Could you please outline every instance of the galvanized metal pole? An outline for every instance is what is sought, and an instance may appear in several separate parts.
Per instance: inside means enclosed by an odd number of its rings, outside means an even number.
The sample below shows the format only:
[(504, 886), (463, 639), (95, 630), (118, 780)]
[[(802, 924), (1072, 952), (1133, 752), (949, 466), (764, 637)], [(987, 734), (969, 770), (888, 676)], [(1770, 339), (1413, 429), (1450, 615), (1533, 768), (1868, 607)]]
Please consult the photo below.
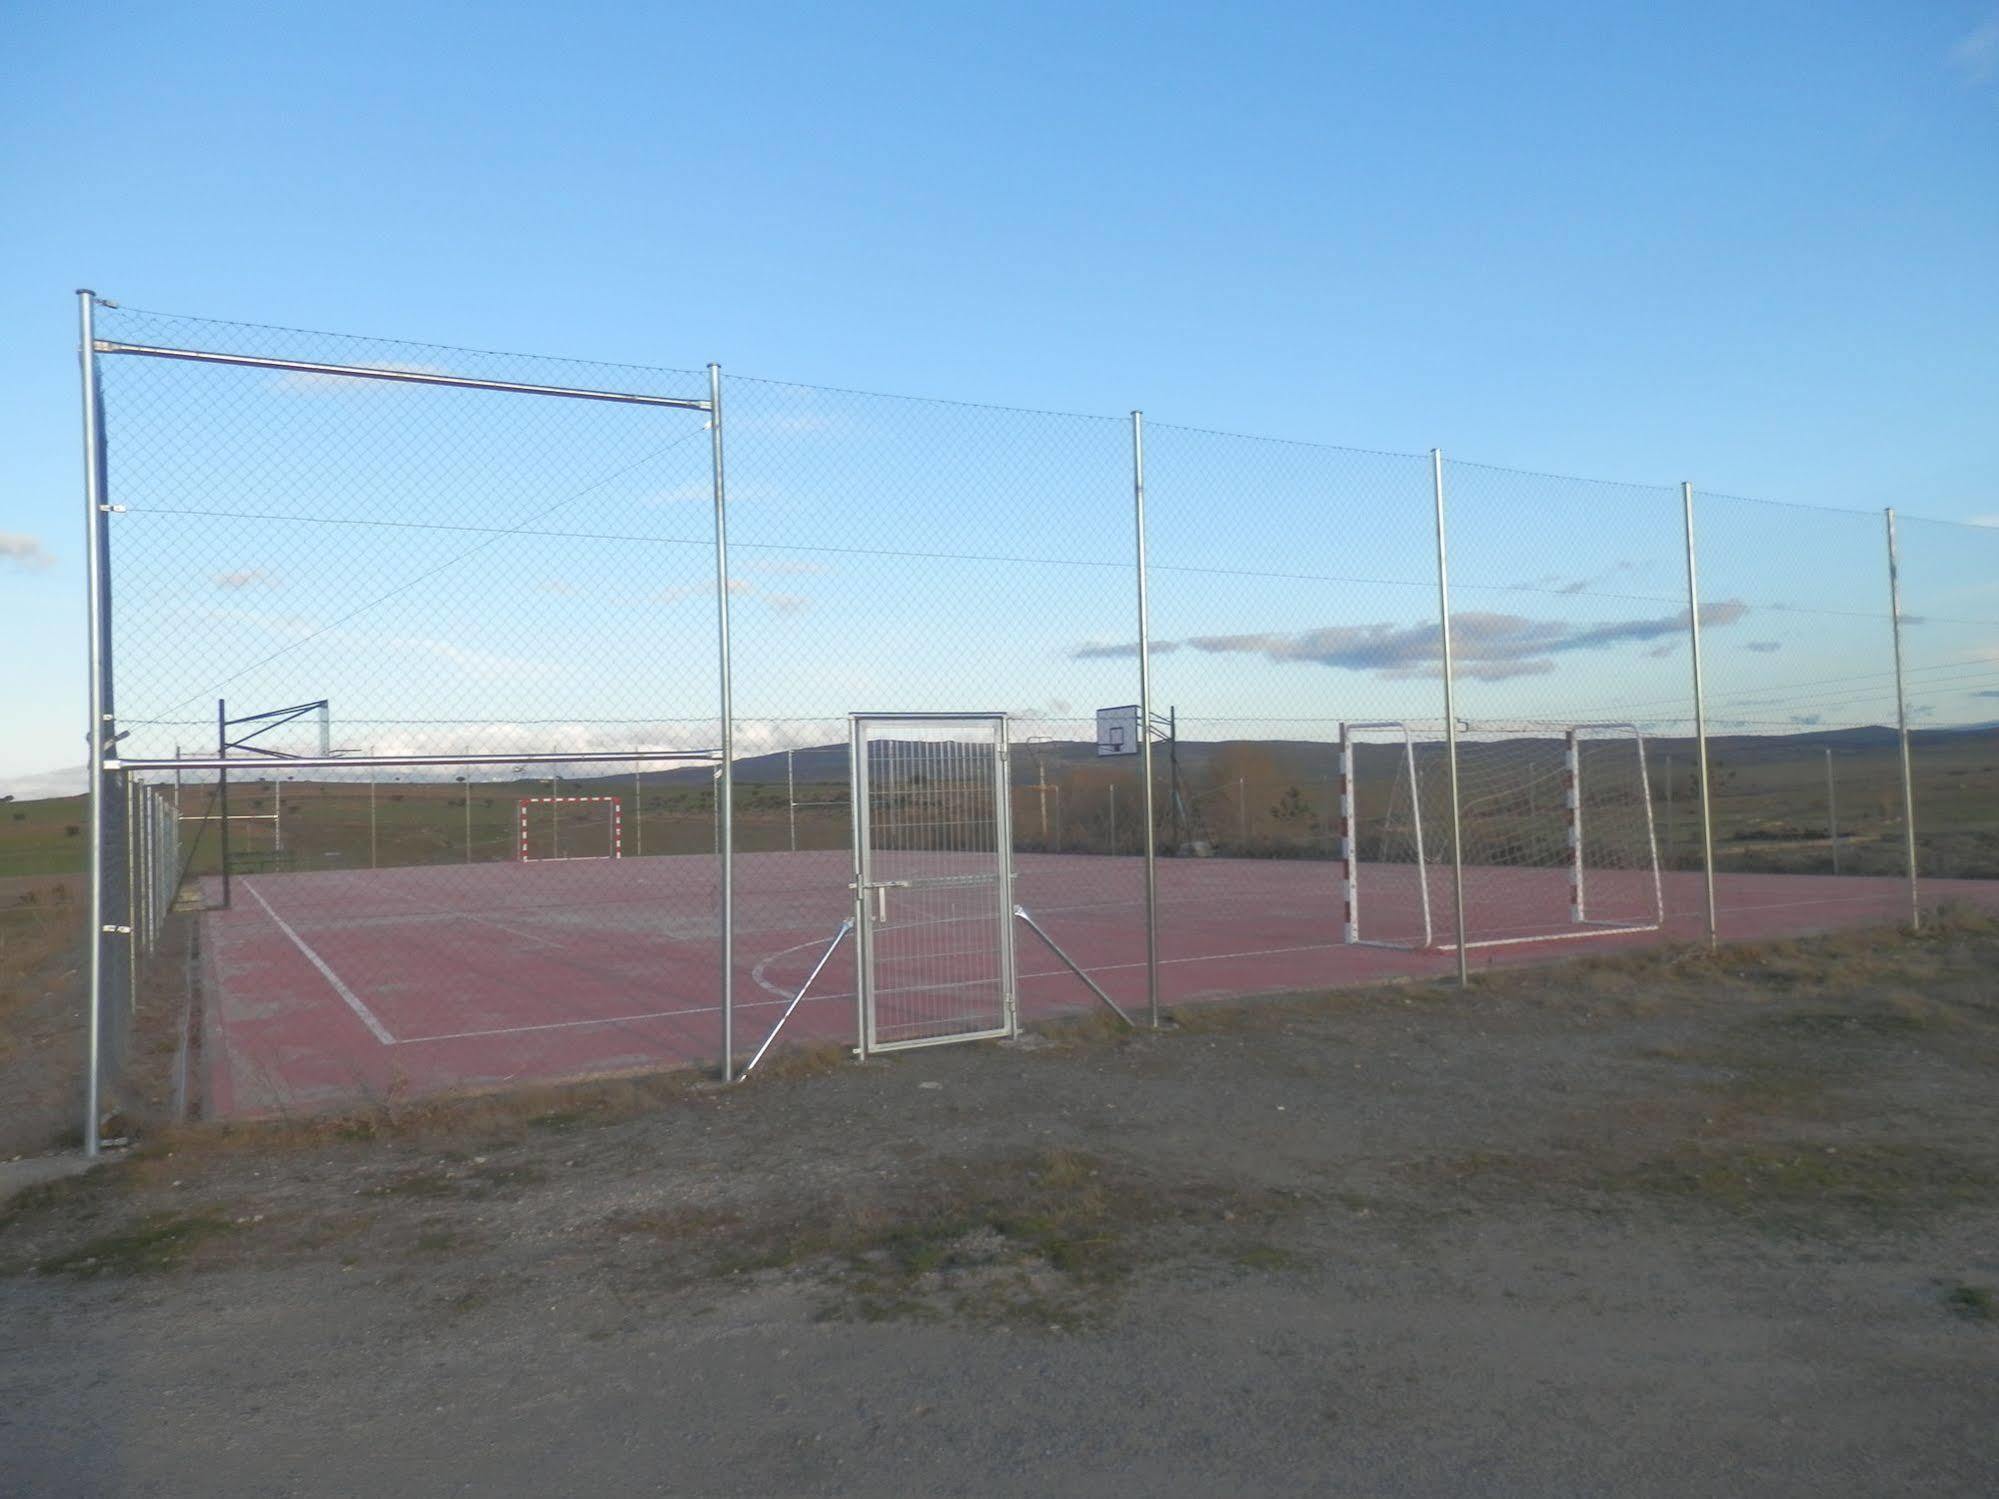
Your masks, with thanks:
[(717, 632), (721, 761), (717, 783), (717, 840), (719, 847), (719, 911), (721, 955), (722, 1081), (731, 1082), (734, 1076), (733, 1029), (734, 1025), (733, 798), (733, 709), (725, 463), (724, 456), (722, 379), (719, 364), (708, 364), (717, 606)]
[(1150, 1026), (1159, 1027), (1158, 898), (1154, 772), (1153, 768), (1146, 512), (1146, 489), (1142, 411), (1131, 412), (1138, 631), (1139, 687), (1139, 726), (1145, 905), (1147, 1011)]
[(1895, 674), (1898, 736), (1905, 830), (1905, 844), (1912, 930), (1920, 930), (1921, 918), (1911, 751), (1906, 698), (1902, 641), (1902, 616), (1899, 581), (1899, 556), (1895, 509), (1887, 507), (1885, 515)]
[(1448, 546), (1442, 450), (1431, 450), (1439, 600), (1440, 646), (1444, 693), (1453, 883), (1456, 935), (1457, 978), (1462, 987), (1469, 982), (1462, 841), (1457, 729), (1454, 693), (1454, 660), (1448, 573)]
[[(221, 874), (221, 907), (226, 910), (232, 908), (232, 872), (228, 773), (226, 767), (218, 767), (217, 772), (219, 855)], [(219, 760), (227, 759), (229, 751), (226, 700), (217, 699), (217, 756)]]
[(635, 856), (643, 856), (643, 823), (642, 772), (634, 770), (634, 794), (633, 799), (635, 850)]
[(1693, 487), (1690, 482), (1682, 482), (1682, 494), (1693, 689), (1706, 926), (1709, 946), (1718, 944), (1718, 929), (1714, 863), (1712, 805), (1706, 728), (1704, 684)]
[(376, 784), (375, 771), (371, 768), (369, 773), (368, 790), (370, 869), (378, 868)]
[(136, 1014), (138, 997), (139, 940), (142, 918), (133, 908), (137, 894), (143, 887), (140, 880), (138, 832), (136, 821), (139, 805), (135, 792), (139, 789), (132, 775), (121, 776), (125, 843), (124, 888), (126, 894), (123, 912), (126, 942), (128, 1016)]
[(88, 860), (88, 912), (90, 943), (87, 982), (87, 1072), (85, 1090), (84, 1151), (90, 1157), (100, 1152), (100, 1084), (104, 958), (104, 770), (110, 730), (107, 679), (108, 644), (105, 612), (106, 582), (104, 564), (104, 477), (100, 460), (100, 407), (94, 331), (94, 292), (79, 288), (80, 344), (86, 532), (86, 581), (88, 624), (88, 804), (91, 839)]
[(793, 750), (787, 748), (786, 753), (788, 821), (789, 837), (789, 849), (793, 852), (797, 852), (795, 780)]
[(1116, 812), (1116, 786), (1114, 782), (1108, 786), (1109, 811), (1109, 851), (1114, 857), (1117, 851)]

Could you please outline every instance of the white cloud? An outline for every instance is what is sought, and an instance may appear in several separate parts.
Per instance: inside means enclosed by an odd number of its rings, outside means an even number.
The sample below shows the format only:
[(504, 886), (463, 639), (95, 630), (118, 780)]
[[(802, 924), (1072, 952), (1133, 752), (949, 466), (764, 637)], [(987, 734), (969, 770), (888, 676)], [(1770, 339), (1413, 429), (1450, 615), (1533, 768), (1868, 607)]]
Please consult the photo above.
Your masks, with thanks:
[(1951, 49), (1951, 61), (1974, 82), (1984, 82), (1999, 74), (1999, 12), (1996, 12), (1957, 41)]
[[(716, 591), (714, 583), (710, 582), (702, 584), (674, 586), (659, 591), (651, 597), (656, 602), (671, 604), (699, 598), (712, 598)], [(747, 579), (731, 577), (728, 584), (730, 596), (743, 596), (753, 594), (756, 590), (755, 585)]]
[(277, 576), (265, 568), (247, 568), (217, 573), (212, 580), (218, 589), (233, 590), (276, 587)]
[(834, 571), (829, 564), (815, 561), (784, 559), (753, 559), (738, 563), (742, 571), (773, 575), (796, 576), (823, 575)]
[(42, 546), (38, 538), (24, 533), (0, 532), (0, 557), (22, 571), (41, 571), (53, 565), (56, 558)]
[[(1589, 624), (1544, 620), (1491, 612), (1452, 613), (1459, 675), (1485, 681), (1552, 674), (1558, 654), (1664, 641), (1688, 629), (1689, 611)], [(1373, 673), (1382, 680), (1402, 680), (1441, 675), (1441, 640), (1437, 625), (1427, 622), (1400, 628), (1386, 622), (1359, 626), (1329, 626), (1303, 631), (1191, 637), (1181, 643), (1195, 651), (1210, 654), (1257, 655), (1276, 663), (1306, 663)], [(1701, 623), (1709, 628), (1735, 625), (1751, 611), (1737, 599), (1702, 604)], [(1085, 644), (1071, 652), (1072, 659), (1105, 659), (1136, 654), (1135, 644)], [(1172, 648), (1173, 642), (1154, 643), (1155, 653)]]
[(0, 794), (10, 795), (22, 802), (58, 797), (75, 796), (88, 789), (88, 766), (81, 765), (42, 772), (13, 775), (0, 779)]

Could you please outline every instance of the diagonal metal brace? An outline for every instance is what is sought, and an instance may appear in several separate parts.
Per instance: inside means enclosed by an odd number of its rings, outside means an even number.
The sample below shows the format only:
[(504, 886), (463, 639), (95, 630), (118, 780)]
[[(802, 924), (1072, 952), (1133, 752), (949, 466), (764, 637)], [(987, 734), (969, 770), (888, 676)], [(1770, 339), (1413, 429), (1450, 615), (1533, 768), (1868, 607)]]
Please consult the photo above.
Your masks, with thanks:
[(1129, 1015), (1059, 947), (1049, 935), (1022, 906), (1015, 905), (1013, 915), (1026, 924), (1073, 974), (1106, 1006), (1128, 1026), (1137, 1028)]
[(795, 996), (790, 1001), (769, 1034), (735, 1080), (739, 1082), (747, 1079), (751, 1071), (757, 1066), (797, 1007), (841, 944), (854, 931), (854, 920), (848, 917), (842, 924), (823, 952)]

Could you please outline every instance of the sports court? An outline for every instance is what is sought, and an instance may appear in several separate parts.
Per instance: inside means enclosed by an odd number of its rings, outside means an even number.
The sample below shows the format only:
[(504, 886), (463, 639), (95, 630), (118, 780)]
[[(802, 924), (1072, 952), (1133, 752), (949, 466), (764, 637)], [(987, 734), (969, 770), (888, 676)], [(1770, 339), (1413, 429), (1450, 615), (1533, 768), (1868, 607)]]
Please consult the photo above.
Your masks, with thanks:
[[(713, 920), (681, 916), (713, 900), (715, 861), (696, 856), (238, 876), (232, 907), (199, 916), (208, 1107), (216, 1117), (247, 1117), (716, 1062), (720, 1052), (719, 947)], [(1329, 861), (1170, 858), (1159, 861), (1161, 1005), (1229, 995), (1318, 989), (1453, 972), (1453, 954), (1346, 945), (1341, 936), (1339, 864)], [(736, 1051), (743, 1058), (760, 1043), (853, 908), (847, 852), (738, 854)], [(1142, 1023), (1145, 1000), (1145, 930), (1138, 857), (1018, 854), (1016, 898), (1091, 978)], [(1897, 919), (1906, 910), (1907, 884), (1900, 879), (1756, 874), (1717, 877), (1722, 929), (1731, 941), (1781, 937)], [(1666, 874), (1664, 931), (1490, 947), (1472, 954), (1475, 966), (1514, 965), (1699, 937), (1703, 923), (1699, 874)], [(854, 946), (843, 943), (784, 1031), (782, 1044), (855, 1041)], [(1020, 1012), (1026, 1021), (1092, 1008), (1098, 1001), (1030, 932), (1015, 929)], [(1484, 921), (1529, 931), (1546, 924), (1548, 870), (1493, 868), (1467, 872)], [(1932, 881), (1925, 898), (1999, 905), (1990, 881)]]

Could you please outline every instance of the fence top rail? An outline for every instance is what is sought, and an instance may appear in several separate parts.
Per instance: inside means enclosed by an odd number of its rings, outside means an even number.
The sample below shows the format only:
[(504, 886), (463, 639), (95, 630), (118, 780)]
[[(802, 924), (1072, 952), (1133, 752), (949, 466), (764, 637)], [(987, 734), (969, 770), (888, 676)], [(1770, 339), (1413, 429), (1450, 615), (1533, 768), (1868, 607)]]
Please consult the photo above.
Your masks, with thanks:
[(720, 764), (720, 750), (694, 750), (550, 751), (513, 754), (444, 754), (295, 756), (278, 759), (213, 756), (170, 758), (110, 758), (102, 766), (107, 773), (260, 769), (265, 767), (347, 769), (411, 767), (490, 766), (509, 767), (539, 764), (584, 764), (652, 762)]
[(704, 398), (659, 396), (611, 390), (560, 386), (459, 376), (444, 373), (376, 366), (349, 365), (130, 343), (99, 339), (92, 344), (98, 354), (139, 356), (337, 377), (641, 405), (704, 412), (711, 411), (711, 402)]

